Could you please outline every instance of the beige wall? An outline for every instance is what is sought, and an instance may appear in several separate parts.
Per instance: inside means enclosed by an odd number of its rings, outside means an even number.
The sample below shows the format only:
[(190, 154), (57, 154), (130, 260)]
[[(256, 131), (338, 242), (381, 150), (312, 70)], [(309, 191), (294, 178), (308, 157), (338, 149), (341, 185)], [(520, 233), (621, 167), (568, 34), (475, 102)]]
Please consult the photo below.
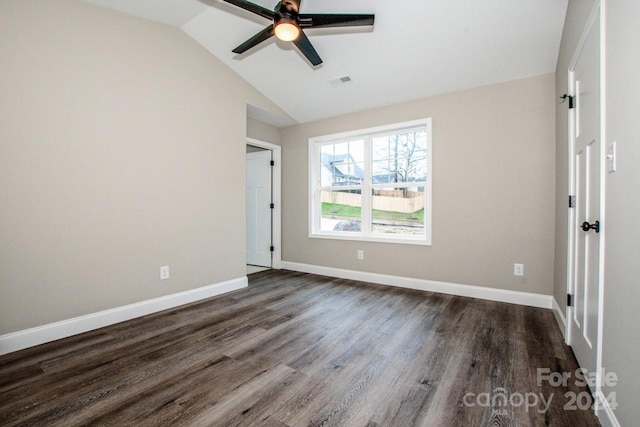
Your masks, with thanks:
[[(178, 29), (109, 11), (79, 1), (3, 0), (0, 4), (0, 53), (2, 74), (0, 88), (0, 335), (14, 331), (245, 276), (245, 236), (244, 213), (244, 170), (247, 102), (279, 115), (284, 113)], [(159, 266), (171, 266), (171, 279), (159, 281)]]
[(640, 396), (640, 366), (637, 361), (640, 350), (640, 329), (638, 319), (638, 304), (640, 300), (640, 204), (640, 128), (640, 80), (640, 58), (636, 47), (640, 45), (640, 33), (637, 28), (640, 15), (640, 1), (608, 1), (606, 13), (606, 65), (607, 69), (606, 86), (606, 120), (607, 144), (617, 140), (618, 160), (618, 171), (607, 175), (606, 190), (605, 255), (603, 365), (607, 372), (615, 372), (619, 378), (617, 386), (603, 389), (605, 395), (615, 391), (619, 405), (615, 413), (622, 426), (638, 425), (640, 414), (638, 403)]
[[(530, 292), (551, 295), (553, 279), (555, 159), (555, 104), (554, 75), (537, 77), (469, 90), (296, 126), (283, 129), (283, 225), (283, 260), (363, 271)], [(378, 243), (308, 239), (308, 138), (416, 119), (433, 118), (433, 245), (429, 247)], [(513, 266), (516, 262), (525, 264), (525, 278), (513, 277)], [(364, 249), (365, 261), (356, 261), (356, 249)]]
[(251, 138), (277, 145), (281, 145), (281, 130), (277, 127), (252, 118), (247, 118), (247, 136)]

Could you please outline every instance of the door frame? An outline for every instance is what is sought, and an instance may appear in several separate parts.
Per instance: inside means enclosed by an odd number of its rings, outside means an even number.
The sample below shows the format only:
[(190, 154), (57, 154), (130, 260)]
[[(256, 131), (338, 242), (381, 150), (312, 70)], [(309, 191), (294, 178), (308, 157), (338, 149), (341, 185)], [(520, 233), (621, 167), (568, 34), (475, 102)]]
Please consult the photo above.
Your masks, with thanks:
[(246, 138), (246, 145), (250, 145), (272, 151), (272, 159), (274, 163), (272, 170), (272, 201), (275, 206), (272, 213), (272, 244), (274, 248), (272, 255), (272, 269), (282, 269), (281, 234), (281, 148), (280, 146), (252, 138)]
[[(603, 304), (604, 288), (605, 250), (606, 222), (605, 224), (606, 180), (606, 105), (605, 28), (605, 13), (604, 0), (597, 0), (591, 11), (568, 67), (568, 84), (567, 93), (574, 98), (575, 77), (574, 71), (592, 26), (596, 24), (600, 26), (599, 42), (600, 102), (599, 108), (600, 112), (600, 177), (600, 210), (599, 215), (600, 225), (599, 270), (598, 285), (599, 289), (597, 341), (596, 352), (596, 383), (593, 392), (595, 403), (605, 401), (601, 391), (602, 387)], [(578, 222), (575, 209), (569, 208), (567, 212), (568, 235), (567, 262), (567, 294), (574, 295), (576, 261), (575, 256), (576, 252), (575, 243)], [(576, 184), (575, 179), (576, 167), (575, 163), (576, 115), (575, 109), (569, 109), (568, 118), (568, 145), (569, 195), (576, 195)], [(566, 306), (565, 315), (565, 342), (570, 346), (572, 341), (571, 319), (573, 315), (573, 307)], [(594, 404), (596, 415), (600, 405)]]

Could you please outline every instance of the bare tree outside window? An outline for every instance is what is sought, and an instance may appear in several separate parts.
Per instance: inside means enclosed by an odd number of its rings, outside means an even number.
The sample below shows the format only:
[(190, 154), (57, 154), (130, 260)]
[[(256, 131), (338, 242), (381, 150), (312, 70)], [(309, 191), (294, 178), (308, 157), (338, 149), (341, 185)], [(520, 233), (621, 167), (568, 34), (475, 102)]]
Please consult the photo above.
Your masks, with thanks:
[(425, 132), (418, 131), (400, 134), (397, 134), (375, 138), (373, 146), (373, 159), (375, 166), (373, 179), (375, 183), (396, 183), (421, 181), (425, 179), (426, 171), (424, 159), (427, 153), (427, 144)]
[[(374, 174), (372, 178), (373, 184), (415, 182), (424, 181), (426, 176), (425, 158), (427, 154), (427, 146), (426, 133), (422, 131), (414, 131), (412, 132), (395, 134), (374, 139), (373, 148)], [(406, 186), (403, 191), (404, 199), (410, 197)]]

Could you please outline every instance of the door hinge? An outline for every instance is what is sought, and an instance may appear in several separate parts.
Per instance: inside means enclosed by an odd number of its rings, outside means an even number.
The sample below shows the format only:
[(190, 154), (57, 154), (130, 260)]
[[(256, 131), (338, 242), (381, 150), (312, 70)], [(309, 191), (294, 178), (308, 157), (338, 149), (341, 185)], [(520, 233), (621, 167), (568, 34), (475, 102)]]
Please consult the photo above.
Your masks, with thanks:
[(275, 251), (275, 247), (274, 246), (270, 246), (270, 252), (274, 252)]
[(273, 160), (270, 161), (270, 166), (275, 166), (275, 161)]
[(568, 99), (569, 101), (569, 109), (574, 109), (575, 105), (574, 104), (574, 96), (568, 95), (569, 94), (565, 94), (559, 98), (566, 100)]
[(570, 197), (569, 195), (569, 208), (575, 208), (576, 204), (576, 196), (571, 195)]
[(573, 298), (571, 294), (567, 294), (567, 307), (572, 307), (573, 305)]
[(274, 203), (270, 203), (270, 208), (273, 209), (275, 208), (275, 204)]

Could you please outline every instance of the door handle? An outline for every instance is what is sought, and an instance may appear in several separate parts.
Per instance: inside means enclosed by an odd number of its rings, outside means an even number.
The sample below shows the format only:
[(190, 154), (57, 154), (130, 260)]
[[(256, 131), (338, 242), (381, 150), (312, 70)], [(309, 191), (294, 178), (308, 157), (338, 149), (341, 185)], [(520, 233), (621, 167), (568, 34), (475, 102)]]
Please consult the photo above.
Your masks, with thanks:
[(594, 224), (590, 224), (590, 223), (586, 221), (582, 223), (581, 227), (583, 231), (588, 232), (588, 231), (593, 229), (597, 233), (599, 233), (600, 229), (600, 225), (599, 221), (595, 221), (595, 223)]

